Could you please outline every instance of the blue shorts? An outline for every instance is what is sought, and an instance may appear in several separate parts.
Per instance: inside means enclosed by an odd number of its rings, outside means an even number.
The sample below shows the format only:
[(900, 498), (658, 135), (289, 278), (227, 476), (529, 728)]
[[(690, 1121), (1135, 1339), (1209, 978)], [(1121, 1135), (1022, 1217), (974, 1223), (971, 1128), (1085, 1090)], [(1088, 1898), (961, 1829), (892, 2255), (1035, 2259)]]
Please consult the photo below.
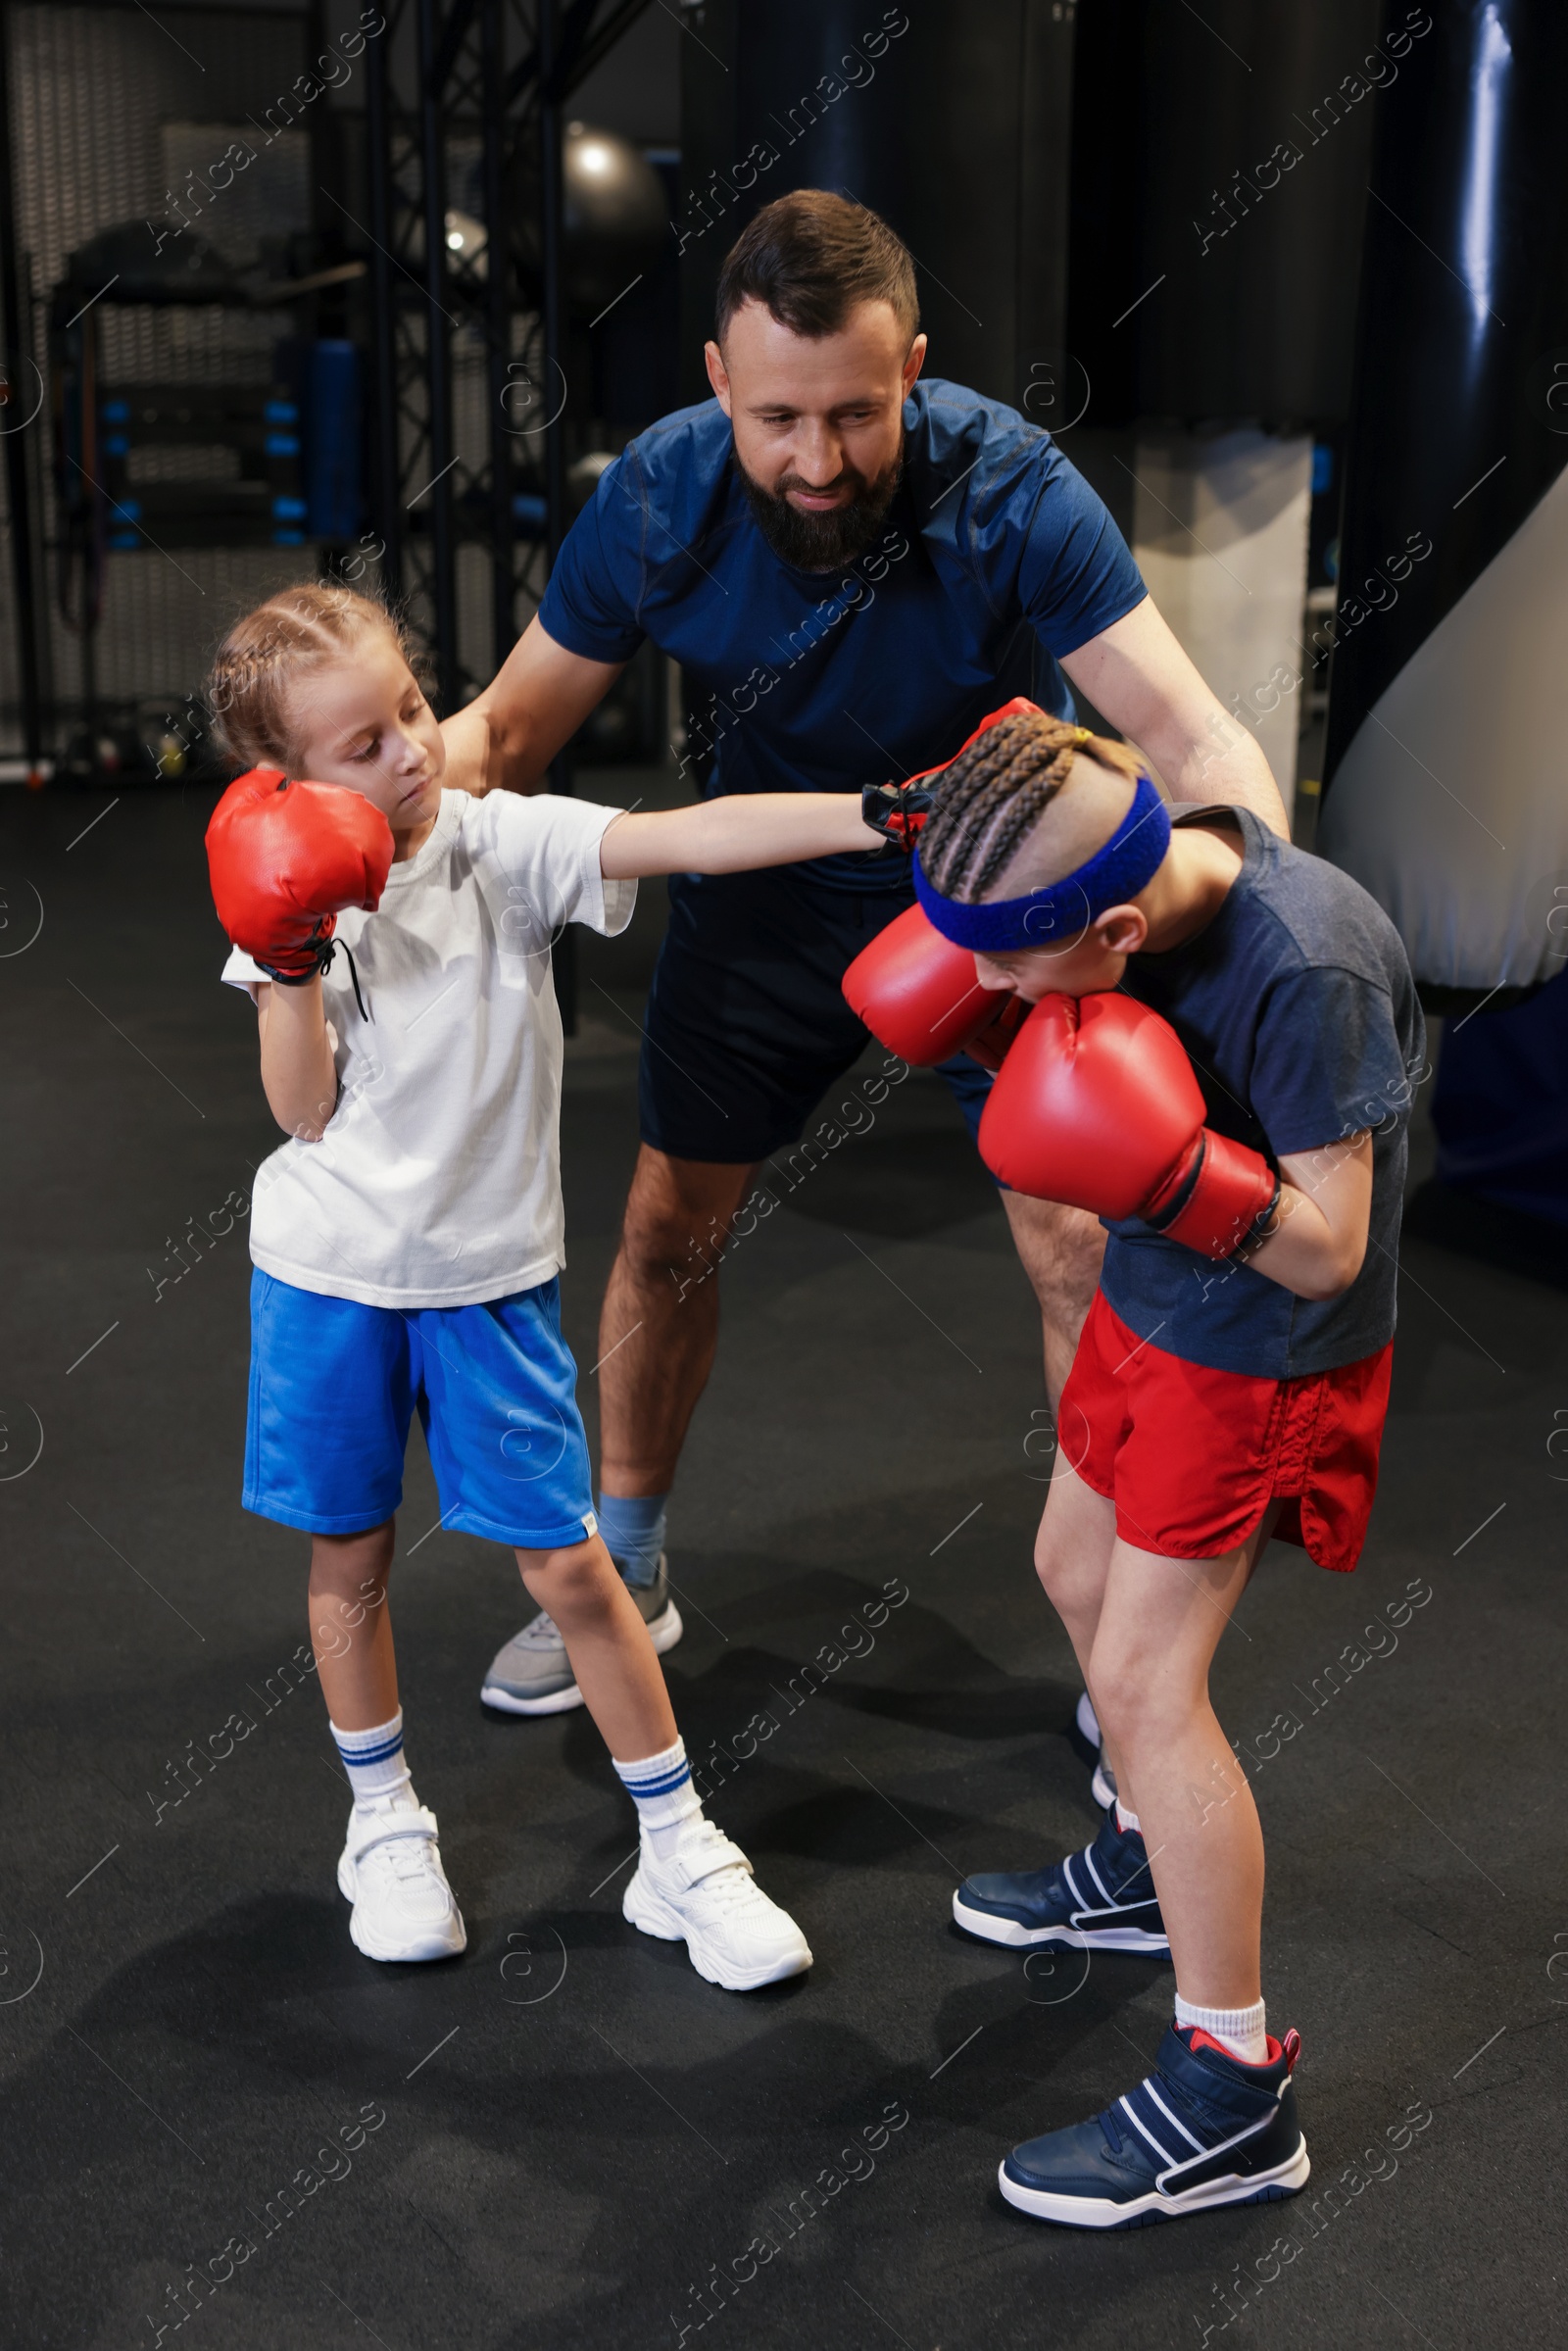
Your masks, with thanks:
[[(855, 956), (912, 900), (912, 890), (854, 892), (808, 879), (787, 867), (713, 877), (678, 874), (668, 880), (669, 915), (649, 997), (638, 1085), (643, 1142), (676, 1158), (750, 1165), (799, 1139), (813, 1108), (866, 1049), (868, 1033), (842, 997), (842, 976)], [(964, 1053), (939, 1067), (974, 1136), (993, 1077)]]
[(401, 1504), (404, 1459), (413, 1411), (417, 1407), (438, 1488), (442, 1526), (528, 1550), (573, 1546), (595, 1531), (587, 1442), (575, 1398), (576, 1365), (561, 1333), (558, 1279), (497, 1300), (458, 1307), (394, 1310), (304, 1291), (256, 1269), (251, 1283), (252, 1343), (243, 1506), (259, 1515), (316, 1534), (353, 1534), (381, 1525)]

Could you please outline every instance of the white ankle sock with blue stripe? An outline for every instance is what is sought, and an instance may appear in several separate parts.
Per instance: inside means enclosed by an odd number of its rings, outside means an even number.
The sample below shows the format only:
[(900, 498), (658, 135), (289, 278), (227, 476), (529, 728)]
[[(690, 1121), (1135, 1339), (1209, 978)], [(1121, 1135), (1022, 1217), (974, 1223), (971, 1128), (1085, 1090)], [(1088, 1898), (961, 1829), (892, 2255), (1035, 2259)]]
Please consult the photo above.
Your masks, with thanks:
[(368, 1806), (402, 1801), (416, 1805), (403, 1745), (403, 1717), (401, 1709), (387, 1723), (360, 1732), (344, 1731), (334, 1724), (329, 1725), (357, 1803)]
[(626, 1764), (612, 1758), (614, 1770), (636, 1804), (640, 1826), (647, 1834), (657, 1858), (663, 1859), (672, 1851), (685, 1823), (702, 1810), (681, 1738), (661, 1753)]
[(601, 1493), (598, 1511), (599, 1532), (627, 1585), (636, 1589), (645, 1589), (655, 1582), (665, 1540), (667, 1494), (628, 1497)]

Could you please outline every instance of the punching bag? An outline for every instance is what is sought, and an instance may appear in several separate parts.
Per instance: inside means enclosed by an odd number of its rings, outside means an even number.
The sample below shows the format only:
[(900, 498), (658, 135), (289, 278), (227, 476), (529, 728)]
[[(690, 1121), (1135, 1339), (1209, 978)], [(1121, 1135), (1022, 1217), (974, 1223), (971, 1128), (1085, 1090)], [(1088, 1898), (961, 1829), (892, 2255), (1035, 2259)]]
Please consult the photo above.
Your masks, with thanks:
[[(1394, 917), (1430, 1003), (1465, 1010), (1491, 996), (1502, 1006), (1562, 969), (1562, 908), (1568, 902), (1568, 184), (1562, 103), (1568, 84), (1568, 11), (1559, 0), (1431, 0), (1430, 13), (1396, 0), (1384, 23), (1426, 25), (1404, 50), (1398, 83), (1379, 93), (1360, 291), (1319, 849), (1362, 882)], [(1463, 1031), (1469, 1050), (1484, 1050), (1481, 1017)]]

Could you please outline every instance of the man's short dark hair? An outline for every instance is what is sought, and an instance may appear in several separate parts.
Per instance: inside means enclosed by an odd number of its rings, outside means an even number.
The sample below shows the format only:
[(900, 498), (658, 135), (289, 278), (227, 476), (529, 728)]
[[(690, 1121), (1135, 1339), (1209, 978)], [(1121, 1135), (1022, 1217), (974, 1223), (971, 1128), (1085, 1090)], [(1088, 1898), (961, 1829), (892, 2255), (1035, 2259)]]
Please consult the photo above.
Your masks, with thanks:
[(721, 343), (736, 312), (749, 298), (761, 302), (773, 318), (800, 336), (818, 340), (842, 329), (854, 310), (866, 302), (887, 301), (906, 340), (912, 342), (920, 320), (912, 256), (895, 233), (873, 211), (828, 191), (807, 188), (787, 194), (764, 207), (746, 227), (724, 260), (717, 284), (715, 332)]

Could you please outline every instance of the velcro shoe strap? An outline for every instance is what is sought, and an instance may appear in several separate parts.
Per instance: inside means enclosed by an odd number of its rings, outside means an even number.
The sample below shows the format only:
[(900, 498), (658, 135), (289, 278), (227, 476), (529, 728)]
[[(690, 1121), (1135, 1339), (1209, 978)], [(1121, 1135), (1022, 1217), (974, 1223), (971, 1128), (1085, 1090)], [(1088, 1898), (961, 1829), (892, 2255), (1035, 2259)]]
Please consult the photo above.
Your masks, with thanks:
[(687, 1889), (726, 1867), (738, 1867), (753, 1875), (753, 1866), (746, 1854), (715, 1828), (709, 1836), (685, 1844), (666, 1860), (657, 1865), (662, 1875), (674, 1875)]
[(351, 1854), (356, 1861), (380, 1844), (410, 1837), (438, 1837), (436, 1816), (425, 1806), (412, 1808), (396, 1808), (366, 1823), (362, 1823), (357, 1811), (349, 1841)]

